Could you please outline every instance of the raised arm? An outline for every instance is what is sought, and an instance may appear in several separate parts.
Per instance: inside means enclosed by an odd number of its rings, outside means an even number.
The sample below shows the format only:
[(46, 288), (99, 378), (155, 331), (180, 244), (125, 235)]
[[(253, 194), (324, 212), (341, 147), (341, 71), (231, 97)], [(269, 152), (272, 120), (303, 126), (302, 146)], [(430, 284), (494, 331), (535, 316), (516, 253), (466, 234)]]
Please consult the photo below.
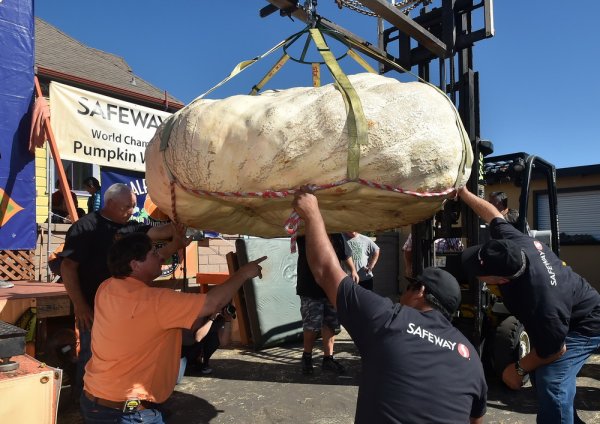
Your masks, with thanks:
[(170, 240), (173, 236), (174, 232), (176, 231), (176, 227), (171, 223), (167, 223), (159, 226), (152, 227), (148, 230), (147, 234), (153, 241), (157, 241)]
[(220, 311), (233, 298), (235, 294), (246, 280), (256, 277), (262, 278), (262, 268), (259, 264), (268, 257), (264, 256), (250, 262), (239, 268), (235, 273), (231, 275), (229, 279), (223, 283), (214, 287), (206, 294), (206, 298), (199, 316), (207, 316)]
[[(185, 238), (186, 227), (181, 224), (170, 223), (172, 224), (167, 224), (168, 229), (161, 230), (165, 233), (168, 232), (170, 241), (160, 248), (158, 252), (163, 259), (169, 258), (178, 251), (186, 247), (191, 243), (191, 239)], [(156, 228), (164, 228), (162, 227), (153, 227)]]
[(316, 281), (324, 290), (331, 304), (336, 308), (336, 301), (338, 288), (341, 281), (347, 275), (341, 267), (336, 254), (327, 234), (324, 222), (318, 206), (318, 202), (315, 196), (309, 193), (296, 193), (293, 203), (293, 207), (305, 223), (306, 254), (310, 269)]
[(457, 195), (482, 219), (488, 224), (495, 218), (505, 218), (497, 209), (494, 205), (470, 192), (465, 185), (457, 190)]

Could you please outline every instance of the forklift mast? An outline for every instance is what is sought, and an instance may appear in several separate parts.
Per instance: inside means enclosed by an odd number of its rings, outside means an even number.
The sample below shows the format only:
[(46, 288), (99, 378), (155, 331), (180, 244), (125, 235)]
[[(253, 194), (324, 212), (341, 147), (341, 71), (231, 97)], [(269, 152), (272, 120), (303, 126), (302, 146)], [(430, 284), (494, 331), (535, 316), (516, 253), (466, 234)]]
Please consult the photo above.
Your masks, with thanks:
[[(478, 73), (473, 69), (473, 48), (475, 43), (494, 36), (493, 0), (391, 0), (335, 0), (339, 7), (345, 7), (364, 14), (379, 17), (379, 42), (377, 47), (317, 14), (317, 0), (306, 0), (302, 3), (289, 0), (267, 0), (270, 4), (260, 10), (260, 16), (265, 17), (279, 10), (281, 16), (299, 19), (312, 24), (316, 21), (340, 39), (352, 40), (352, 47), (380, 63), (380, 73), (400, 70), (389, 62), (393, 62), (410, 72), (416, 70), (420, 78), (438, 86), (456, 105), (472, 146), (474, 160), (468, 186), (469, 190), (485, 198), (485, 185), (493, 175), (499, 178), (518, 178), (521, 187), (519, 228), (525, 232), (527, 228), (526, 216), (528, 204), (530, 182), (534, 172), (544, 171), (548, 182), (550, 209), (554, 214), (551, 220), (552, 247), (558, 253), (558, 225), (556, 207), (555, 168), (540, 158), (523, 153), (496, 157), (493, 161), (484, 159), (493, 152), (493, 144), (480, 138), (479, 85)], [(486, 293), (479, 280), (466, 281), (460, 270), (460, 254), (440, 259), (449, 260), (445, 265), (438, 264), (433, 242), (437, 239), (451, 237), (466, 240), (466, 246), (478, 244), (481, 239), (481, 221), (463, 202), (447, 201), (442, 211), (433, 218), (412, 226), (412, 269), (415, 276), (426, 267), (434, 265), (443, 267), (456, 276), (461, 285), (464, 301), (473, 312), (472, 317), (461, 323), (459, 328), (478, 347), (482, 338), (482, 326), (487, 305)]]

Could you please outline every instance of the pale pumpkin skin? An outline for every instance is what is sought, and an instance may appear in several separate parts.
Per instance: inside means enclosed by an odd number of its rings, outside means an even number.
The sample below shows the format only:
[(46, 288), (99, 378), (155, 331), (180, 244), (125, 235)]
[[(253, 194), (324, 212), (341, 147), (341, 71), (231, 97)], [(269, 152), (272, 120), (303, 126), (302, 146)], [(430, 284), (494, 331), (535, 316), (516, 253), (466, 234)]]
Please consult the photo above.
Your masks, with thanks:
[[(330, 84), (318, 88), (306, 87), (269, 91), (257, 96), (239, 95), (220, 100), (196, 100), (176, 114), (166, 151), (160, 152), (160, 136), (165, 126), (160, 128), (146, 149), (146, 177), (149, 193), (159, 208), (173, 218), (169, 171), (177, 181), (175, 194), (177, 220), (189, 226), (232, 234), (244, 234), (265, 237), (285, 236), (284, 223), (291, 213), (291, 196), (280, 198), (224, 197), (198, 196), (179, 187), (216, 192), (236, 192), (277, 191), (296, 188), (306, 184), (322, 185), (346, 179), (348, 139), (345, 105), (341, 94)], [(359, 178), (417, 192), (439, 192), (465, 184), (469, 177), (472, 163), (472, 153), (468, 138), (454, 106), (442, 92), (424, 83), (403, 83), (391, 78), (367, 73), (348, 76), (361, 101), (368, 124), (368, 144), (361, 146)], [(363, 232), (394, 228), (419, 222), (432, 216), (441, 206), (447, 196), (421, 197), (396, 193), (355, 183), (316, 192), (328, 231), (334, 232), (348, 230)]]

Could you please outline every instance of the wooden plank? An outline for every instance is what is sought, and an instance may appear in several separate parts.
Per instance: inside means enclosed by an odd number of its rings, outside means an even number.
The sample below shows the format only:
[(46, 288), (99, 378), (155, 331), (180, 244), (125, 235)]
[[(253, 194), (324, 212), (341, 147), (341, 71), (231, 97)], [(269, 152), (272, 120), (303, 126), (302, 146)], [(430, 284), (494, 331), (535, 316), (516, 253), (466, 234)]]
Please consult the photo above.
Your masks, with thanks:
[(0, 320), (8, 323), (13, 324), (18, 320), (25, 311), (32, 307), (36, 307), (36, 298), (26, 298), (9, 300), (0, 298)]
[[(251, 345), (252, 341), (249, 322), (246, 305), (242, 288), (240, 288), (233, 299), (234, 305), (237, 311), (237, 318), (240, 340), (241, 344), (247, 346)], [(239, 265), (236, 252), (229, 252), (226, 256), (228, 267), (230, 274), (234, 273), (239, 269)]]
[(37, 299), (37, 315), (39, 319), (43, 318), (65, 316), (71, 315), (73, 313), (73, 309), (70, 300), (68, 296), (64, 295), (65, 296), (47, 297), (41, 297)]
[(368, 8), (404, 33), (410, 36), (417, 41), (427, 49), (438, 57), (445, 58), (447, 54), (447, 47), (444, 43), (424, 28), (391, 4), (383, 0), (360, 0), (363, 5)]
[[(446, 57), (447, 53), (447, 48), (445, 44), (431, 33), (398, 10), (383, 0), (361, 0), (362, 4), (377, 14), (404, 33), (412, 37), (435, 55), (439, 57)], [(338, 32), (350, 40), (354, 40), (353, 47), (370, 57), (378, 59), (377, 55), (387, 57), (392, 60), (394, 59), (384, 51), (376, 47), (344, 28), (337, 25), (321, 16), (321, 23), (324, 27)], [(292, 10), (295, 4), (289, 0), (266, 0), (282, 10)], [(300, 8), (292, 12), (292, 16), (304, 22), (308, 22), (308, 16), (304, 10)]]
[(209, 285), (218, 285), (223, 283), (229, 278), (230, 274), (228, 273), (196, 273), (196, 281), (199, 286), (200, 284), (200, 293), (207, 293), (208, 291)]
[(49, 297), (63, 295), (67, 295), (64, 285), (55, 283), (48, 283), (37, 281), (31, 281), (27, 280), (25, 281), (14, 281), (14, 287), (0, 290), (0, 299), (7, 299), (30, 298)]

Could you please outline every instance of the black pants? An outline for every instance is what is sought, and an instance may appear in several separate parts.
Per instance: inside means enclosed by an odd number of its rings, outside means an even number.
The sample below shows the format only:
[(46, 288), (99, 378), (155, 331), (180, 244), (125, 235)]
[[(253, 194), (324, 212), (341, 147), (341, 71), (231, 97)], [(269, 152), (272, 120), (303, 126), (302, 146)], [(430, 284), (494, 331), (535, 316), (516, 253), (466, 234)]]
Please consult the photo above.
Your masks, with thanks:
[(203, 364), (207, 364), (210, 358), (218, 348), (220, 344), (218, 335), (218, 331), (211, 331), (199, 342), (197, 342), (189, 346), (182, 346), (181, 356), (186, 358), (189, 364), (193, 364), (197, 362), (197, 358), (201, 356)]
[(373, 278), (367, 280), (361, 281), (359, 283), (360, 286), (368, 290), (373, 291)]

